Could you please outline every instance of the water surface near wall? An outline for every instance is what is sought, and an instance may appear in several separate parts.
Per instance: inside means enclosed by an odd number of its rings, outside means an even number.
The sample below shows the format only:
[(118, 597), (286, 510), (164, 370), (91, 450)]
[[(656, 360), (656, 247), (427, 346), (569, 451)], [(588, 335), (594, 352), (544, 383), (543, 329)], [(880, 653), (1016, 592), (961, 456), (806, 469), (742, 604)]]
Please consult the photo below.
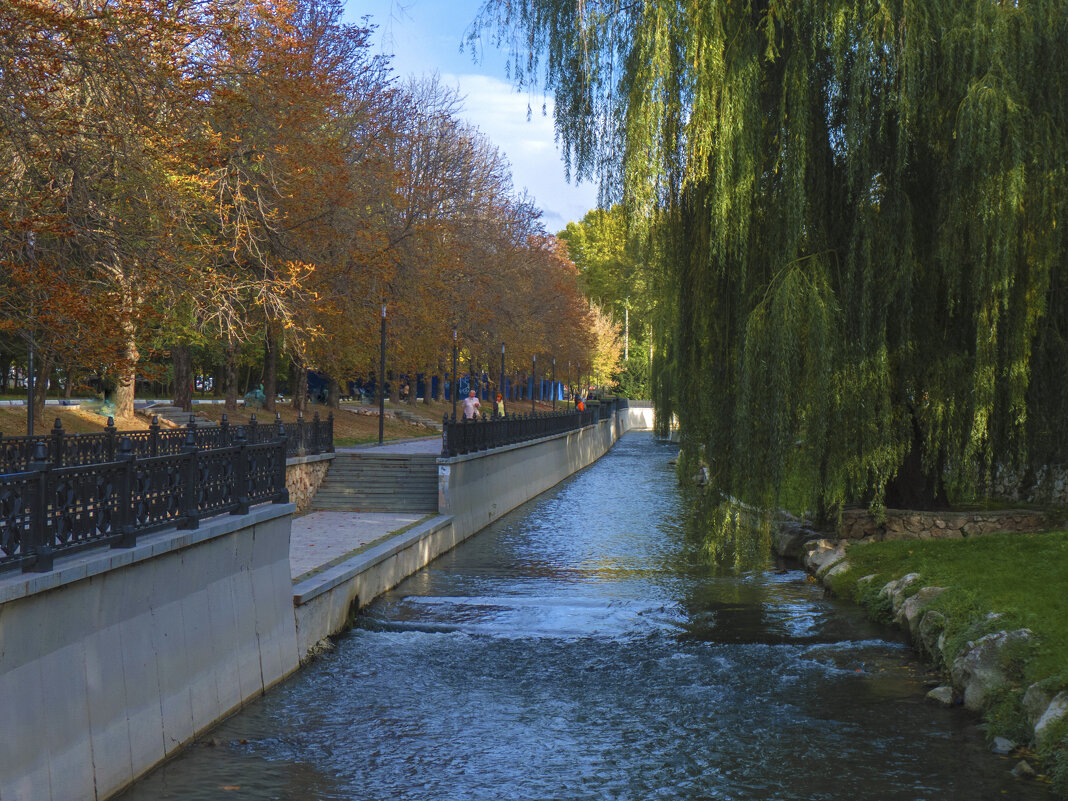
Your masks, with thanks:
[(486, 799), (675, 799), (877, 801), (1049, 799), (1044, 788), (1011, 778), (1012, 761), (990, 755), (974, 717), (924, 703), (928, 675), (894, 634), (869, 624), (856, 609), (830, 600), (799, 571), (730, 572), (711, 568), (686, 534), (670, 460), (676, 448), (631, 432), (602, 460), (492, 525), (375, 602), (333, 652), (214, 731), (211, 738), (141, 782), (123, 799)]

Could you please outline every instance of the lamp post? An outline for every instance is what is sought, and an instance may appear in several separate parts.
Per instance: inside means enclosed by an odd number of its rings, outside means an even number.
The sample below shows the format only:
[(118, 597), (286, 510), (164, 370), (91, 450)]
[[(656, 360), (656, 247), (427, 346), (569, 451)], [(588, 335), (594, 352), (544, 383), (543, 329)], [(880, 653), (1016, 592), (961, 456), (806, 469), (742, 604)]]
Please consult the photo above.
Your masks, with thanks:
[(555, 413), (556, 410), (556, 402), (557, 394), (555, 376), (555, 356), (552, 359), (552, 379), (551, 383), (552, 403), (552, 408)]
[(531, 389), (531, 414), (535, 414), (535, 387), (537, 379), (536, 378), (536, 355), (532, 355), (532, 366)]
[(572, 401), (571, 380), (571, 360), (568, 361), (567, 376), (568, 400), (570, 402)]
[(501, 349), (500, 384), (499, 391), (502, 398), (502, 413), (506, 414), (506, 409), (507, 405), (505, 387), (505, 344), (502, 342)]
[[(34, 353), (35, 347), (34, 332), (32, 326), (29, 331), (28, 344), (27, 400), (27, 436), (34, 436), (34, 406), (35, 400), (34, 383)], [(27, 250), (30, 262), (35, 262), (35, 235), (31, 230), (27, 238)], [(30, 325), (33, 326), (33, 306), (31, 302)]]
[(378, 443), (382, 446), (384, 435), (384, 414), (385, 392), (385, 366), (386, 344), (386, 304), (383, 300), (381, 307), (380, 338), (379, 394), (379, 426)]
[(32, 330), (29, 335), (28, 354), (27, 395), (27, 434), (32, 437), (34, 433), (34, 406), (35, 402), (34, 381), (34, 338)]
[(457, 411), (457, 386), (456, 382), (457, 360), (457, 330), (454, 325), (453, 332), (452, 365), (452, 380), (450, 388), (450, 392), (452, 403), (452, 418), (455, 422)]

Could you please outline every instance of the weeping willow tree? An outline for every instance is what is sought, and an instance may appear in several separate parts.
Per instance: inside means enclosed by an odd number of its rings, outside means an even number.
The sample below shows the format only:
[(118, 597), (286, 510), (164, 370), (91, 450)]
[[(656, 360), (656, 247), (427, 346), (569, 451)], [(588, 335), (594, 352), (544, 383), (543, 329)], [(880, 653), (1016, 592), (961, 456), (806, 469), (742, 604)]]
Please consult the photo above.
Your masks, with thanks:
[(655, 398), (662, 419), (677, 413), (685, 454), (708, 461), (713, 485), (723, 494), (766, 509), (781, 503), (826, 514), (846, 503), (930, 506), (976, 493), (999, 468), (1036, 476), (1043, 465), (1064, 464), (1068, 443), (1068, 296), (1062, 235), (1068, 159), (1068, 4), (1061, 0), (821, 0), (489, 0), (472, 30), (512, 49), (514, 78), (552, 93), (557, 131), (574, 175), (599, 178), (605, 199), (621, 199), (642, 231), (660, 282), (656, 321)]

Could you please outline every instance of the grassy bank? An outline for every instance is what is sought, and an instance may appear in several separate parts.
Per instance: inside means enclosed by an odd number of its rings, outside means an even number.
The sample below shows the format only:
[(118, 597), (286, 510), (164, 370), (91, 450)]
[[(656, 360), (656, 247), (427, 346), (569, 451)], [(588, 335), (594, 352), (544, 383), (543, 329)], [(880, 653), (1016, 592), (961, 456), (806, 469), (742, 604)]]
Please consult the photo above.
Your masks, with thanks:
[[(955, 540), (913, 540), (855, 544), (848, 549), (849, 569), (829, 580), (834, 593), (864, 605), (873, 617), (890, 623), (889, 600), (878, 596), (886, 582), (917, 572), (923, 579), (913, 585), (913, 592), (923, 586), (940, 586), (948, 589), (927, 607), (942, 613), (947, 620), (945, 653), (949, 662), (971, 642), (988, 633), (1025, 627), (1036, 634), (1036, 645), (1021, 657), (1010, 686), (1004, 687), (996, 703), (985, 713), (989, 736), (1002, 735), (1026, 745), (1032, 735), (1019, 702), (1029, 685), (1038, 682), (1053, 693), (1068, 688), (1068, 531), (1055, 531), (1035, 534), (998, 534)], [(1054, 748), (1042, 755), (1062, 795), (1068, 795), (1068, 762), (1065, 731)], [(857, 581), (872, 574), (875, 580)]]

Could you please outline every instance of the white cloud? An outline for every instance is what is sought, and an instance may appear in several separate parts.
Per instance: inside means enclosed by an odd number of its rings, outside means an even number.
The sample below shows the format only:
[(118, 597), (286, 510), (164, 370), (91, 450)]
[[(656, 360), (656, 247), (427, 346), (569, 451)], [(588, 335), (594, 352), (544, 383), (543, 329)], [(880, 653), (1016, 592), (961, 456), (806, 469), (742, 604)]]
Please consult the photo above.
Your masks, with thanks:
[(589, 183), (567, 184), (559, 149), (554, 143), (553, 108), (552, 99), (515, 92), (509, 83), (489, 76), (474, 74), (442, 75), (443, 83), (458, 86), (464, 101), (463, 116), (484, 132), (506, 156), (512, 165), (513, 181), (517, 190), (527, 189), (544, 213), (545, 227), (554, 233), (562, 229), (568, 221), (580, 219), (588, 210), (596, 206), (596, 187)]

